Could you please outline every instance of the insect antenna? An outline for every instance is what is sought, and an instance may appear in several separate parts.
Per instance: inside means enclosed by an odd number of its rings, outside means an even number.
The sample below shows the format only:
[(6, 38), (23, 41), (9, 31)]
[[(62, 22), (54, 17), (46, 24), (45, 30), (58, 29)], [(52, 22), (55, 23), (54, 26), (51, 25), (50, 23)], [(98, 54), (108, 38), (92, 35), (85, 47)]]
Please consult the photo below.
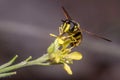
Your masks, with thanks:
[(60, 8), (62, 8), (64, 15), (66, 18), (67, 19), (72, 20), (72, 19), (65, 8), (63, 6)]
[(112, 41), (104, 37), (94, 33), (88, 31), (84, 29), (81, 30), (84, 32), (85, 32), (90, 35), (100, 38), (109, 42), (113, 42)]

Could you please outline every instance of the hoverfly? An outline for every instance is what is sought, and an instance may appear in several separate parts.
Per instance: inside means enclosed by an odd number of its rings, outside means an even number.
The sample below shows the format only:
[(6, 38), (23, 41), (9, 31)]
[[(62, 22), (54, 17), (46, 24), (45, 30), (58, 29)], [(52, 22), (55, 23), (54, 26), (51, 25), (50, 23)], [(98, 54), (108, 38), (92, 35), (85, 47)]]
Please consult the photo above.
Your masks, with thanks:
[(64, 14), (66, 18), (66, 19), (61, 21), (64, 23), (60, 26), (62, 27), (59, 27), (59, 33), (60, 35), (59, 36), (67, 35), (67, 39), (68, 37), (71, 41), (70, 46), (73, 47), (77, 46), (81, 43), (82, 39), (82, 32), (85, 32), (91, 35), (105, 40), (110, 42), (112, 41), (106, 38), (96, 34), (88, 31), (84, 29), (81, 29), (79, 23), (73, 20), (69, 15), (65, 8), (62, 6), (62, 9)]

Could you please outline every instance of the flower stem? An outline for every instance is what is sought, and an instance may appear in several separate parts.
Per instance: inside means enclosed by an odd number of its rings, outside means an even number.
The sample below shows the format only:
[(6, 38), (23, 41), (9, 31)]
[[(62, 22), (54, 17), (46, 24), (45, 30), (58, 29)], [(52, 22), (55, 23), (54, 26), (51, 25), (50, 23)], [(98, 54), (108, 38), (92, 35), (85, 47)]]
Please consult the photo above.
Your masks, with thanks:
[(4, 73), (0, 74), (0, 78), (9, 76), (14, 75), (17, 73), (15, 72), (11, 72), (7, 73)]
[[(30, 60), (32, 61), (29, 60), (33, 58), (31, 56), (29, 57), (25, 60), (17, 64), (16, 64), (9, 66), (8, 65), (1, 68), (3, 69), (0, 69), (0, 78), (3, 77), (9, 76), (17, 73), (15, 72), (9, 72), (23, 67), (35, 65), (39, 65), (46, 66), (51, 64), (48, 62), (47, 63), (48, 59), (49, 59), (47, 54), (44, 55), (34, 60)], [(14, 57), (12, 60), (15, 59)], [(7, 62), (7, 64), (8, 64), (8, 63)]]

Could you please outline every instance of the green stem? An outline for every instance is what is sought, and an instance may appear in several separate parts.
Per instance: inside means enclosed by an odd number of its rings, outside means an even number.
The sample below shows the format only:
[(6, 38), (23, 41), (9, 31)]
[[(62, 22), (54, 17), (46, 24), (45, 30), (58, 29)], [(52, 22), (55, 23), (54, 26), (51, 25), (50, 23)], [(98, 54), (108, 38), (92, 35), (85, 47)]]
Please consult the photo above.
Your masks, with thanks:
[[(26, 59), (26, 60), (14, 65), (6, 67), (2, 69), (0, 69), (0, 73), (5, 73), (10, 71), (18, 69), (23, 67), (35, 65), (45, 65), (43, 66), (48, 65), (50, 65), (49, 62), (45, 63), (47, 60), (48, 62), (49, 57), (48, 59), (48, 55), (44, 54), (46, 55), (44, 55), (41, 57), (40, 57), (37, 59), (30, 61), (28, 61), (32, 58), (30, 57)], [(2, 74), (0, 74), (0, 75), (1, 75)]]
[(0, 66), (0, 69), (4, 68), (11, 65), (16, 59), (18, 56), (17, 54), (14, 58), (13, 56), (13, 59), (12, 59), (8, 62)]
[(0, 78), (8, 76), (15, 75), (17, 73), (15, 72), (11, 72), (7, 73), (4, 73), (0, 74)]

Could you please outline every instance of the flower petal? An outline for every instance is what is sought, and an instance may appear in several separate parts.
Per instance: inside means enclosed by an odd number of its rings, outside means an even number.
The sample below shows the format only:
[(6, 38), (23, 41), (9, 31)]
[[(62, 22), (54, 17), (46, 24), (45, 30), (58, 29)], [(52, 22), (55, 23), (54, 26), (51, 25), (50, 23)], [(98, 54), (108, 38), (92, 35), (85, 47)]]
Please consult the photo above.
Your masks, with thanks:
[(75, 60), (81, 60), (83, 56), (82, 55), (81, 53), (77, 52), (73, 52), (68, 55), (66, 56), (69, 58)]
[(65, 42), (60, 38), (58, 38), (58, 42), (59, 44), (63, 44)]
[(65, 63), (64, 64), (64, 68), (70, 76), (71, 74), (72, 76), (72, 71), (70, 67), (70, 66)]
[(58, 37), (54, 34), (50, 33), (49, 35), (53, 37)]
[(68, 46), (69, 48), (69, 46), (71, 42), (71, 40), (69, 38), (67, 41), (66, 39), (63, 45), (63, 49), (66, 49)]

